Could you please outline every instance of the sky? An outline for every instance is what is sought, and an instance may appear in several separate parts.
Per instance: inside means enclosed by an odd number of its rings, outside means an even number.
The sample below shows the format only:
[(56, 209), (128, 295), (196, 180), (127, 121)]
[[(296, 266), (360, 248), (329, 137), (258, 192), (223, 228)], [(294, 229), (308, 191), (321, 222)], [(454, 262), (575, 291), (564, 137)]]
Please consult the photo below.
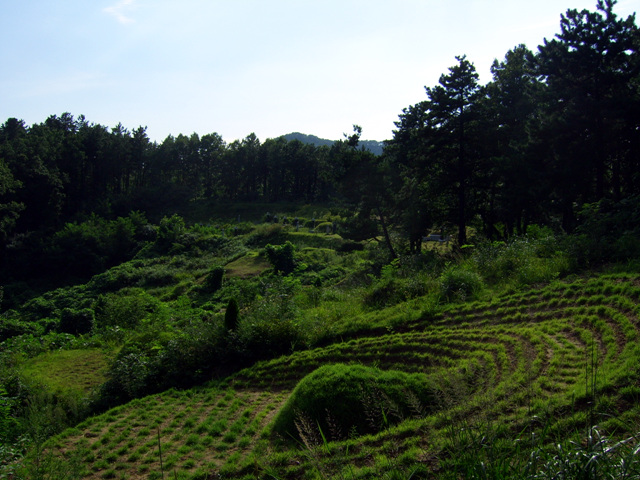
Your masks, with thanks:
[[(15, 116), (29, 125), (42, 122), (50, 116), (68, 112), (76, 117), (83, 114), (89, 122), (113, 128), (119, 123), (131, 131), (143, 125), (152, 141), (162, 142), (168, 135), (218, 133), (228, 142), (255, 133), (261, 141), (295, 131), (338, 140), (356, 124), (363, 128), (362, 139), (389, 140), (402, 109), (426, 99), (424, 86), (433, 87), (455, 62), (455, 56), (464, 55), (475, 65), (482, 84), (491, 80), (490, 67), (494, 59), (502, 60), (507, 51), (522, 43), (532, 50), (560, 31), (560, 15), (570, 8), (596, 10), (596, 0), (61, 0), (0, 0), (0, 124)], [(640, 0), (619, 0), (613, 11), (625, 18), (639, 9)]]

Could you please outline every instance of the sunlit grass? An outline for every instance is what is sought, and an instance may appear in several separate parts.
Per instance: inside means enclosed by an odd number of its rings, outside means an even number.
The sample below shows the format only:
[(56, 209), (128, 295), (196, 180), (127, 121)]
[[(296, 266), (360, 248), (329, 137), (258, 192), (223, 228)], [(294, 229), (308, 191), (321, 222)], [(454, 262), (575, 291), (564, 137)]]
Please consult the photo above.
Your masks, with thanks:
[(108, 358), (102, 350), (94, 349), (84, 350), (61, 350), (45, 353), (26, 361), (21, 370), (25, 378), (45, 385), (55, 392), (73, 392), (86, 393), (102, 384), (106, 379), (106, 375), (108, 363)]
[[(206, 469), (231, 476), (271, 472), (276, 478), (302, 478), (306, 475), (333, 478), (383, 477), (390, 472), (404, 472), (406, 479), (415, 467), (427, 465), (443, 469), (455, 464), (447, 452), (466, 446), (477, 458), (496, 463), (511, 455), (514, 467), (535, 448), (547, 448), (548, 443), (531, 444), (532, 435), (555, 442), (585, 433), (595, 418), (611, 431), (632, 433), (631, 412), (640, 397), (635, 387), (639, 361), (636, 276), (603, 275), (589, 279), (579, 279), (459, 304), (445, 305), (429, 294), (376, 311), (367, 310), (362, 301), (366, 287), (324, 289), (317, 305), (306, 304), (303, 323), (308, 329), (318, 324), (318, 338), (330, 339), (329, 344), (258, 363), (226, 380), (224, 389), (215, 385), (186, 392), (172, 391), (135, 401), (82, 423), (74, 433), (56, 439), (60, 449), (82, 449), (83, 459), (94, 478), (113, 474), (139, 473), (149, 476), (160, 471), (160, 446), (163, 453), (167, 477), (172, 468), (180, 479)], [(303, 378), (322, 365), (341, 363), (424, 374), (440, 389), (435, 412), (408, 419), (375, 435), (350, 437), (311, 449), (301, 448), (277, 451), (269, 425), (290, 393)], [(495, 439), (493, 452), (483, 451), (482, 437)], [(620, 404), (630, 406), (616, 419), (616, 410)], [(476, 432), (464, 438), (460, 431)], [(474, 463), (468, 455), (461, 460)]]

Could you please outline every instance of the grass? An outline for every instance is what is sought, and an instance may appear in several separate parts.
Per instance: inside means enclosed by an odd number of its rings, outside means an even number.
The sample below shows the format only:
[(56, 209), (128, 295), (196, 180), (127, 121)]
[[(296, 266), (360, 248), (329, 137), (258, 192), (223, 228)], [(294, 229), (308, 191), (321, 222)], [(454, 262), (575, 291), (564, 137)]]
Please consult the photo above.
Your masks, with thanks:
[[(597, 434), (612, 445), (640, 430), (638, 414), (638, 308), (640, 275), (623, 273), (557, 279), (559, 270), (545, 260), (534, 261), (514, 250), (480, 252), (451, 264), (425, 254), (419, 269), (404, 258), (387, 266), (375, 246), (347, 253), (336, 250), (344, 242), (338, 237), (270, 224), (231, 238), (227, 226), (200, 226), (207, 236), (196, 240), (197, 250), (156, 259), (141, 258), (95, 277), (85, 289), (76, 289), (84, 306), (96, 303), (112, 311), (98, 316), (104, 324), (94, 340), (112, 350), (133, 339), (110, 323), (123, 314), (135, 330), (141, 362), (155, 354), (166, 361), (176, 358), (200, 358), (236, 340), (235, 356), (179, 365), (176, 377), (210, 366), (217, 379), (202, 387), (159, 392), (88, 419), (49, 441), (46, 450), (65, 459), (77, 451), (92, 478), (189, 478), (225, 477), (234, 478), (481, 478), (482, 464), (493, 478), (517, 477), (516, 469), (540, 468), (558, 458), (555, 445), (580, 445), (598, 424)], [(33, 358), (26, 363), (24, 372), (56, 388), (85, 388), (80, 375), (64, 376), (83, 363), (79, 352), (102, 354), (102, 350), (68, 349), (40, 355), (33, 341)], [(336, 416), (334, 399), (315, 411), (293, 412), (291, 424), (306, 422), (303, 432), (273, 427), (298, 391), (310, 383), (314, 394), (334, 393), (339, 399), (341, 387), (353, 385), (351, 404), (342, 408), (374, 428), (356, 428)], [(299, 268), (292, 277), (264, 275), (271, 267), (259, 253), (264, 244), (285, 237), (297, 245)], [(230, 297), (241, 305), (239, 338), (216, 329)], [(235, 361), (254, 354), (279, 333), (284, 340), (273, 351), (286, 353), (254, 355), (265, 359), (229, 376)], [(226, 276), (220, 289), (208, 292), (201, 282), (214, 265), (225, 265)], [(214, 331), (221, 341), (198, 351), (186, 340), (176, 349), (176, 338), (197, 339), (203, 331)], [(353, 371), (386, 372), (404, 387), (399, 394), (382, 374), (354, 385)], [(332, 384), (317, 372), (345, 365), (344, 378)], [(430, 395), (420, 397), (408, 385), (416, 378), (429, 387)], [(97, 382), (102, 366), (86, 362), (81, 370)], [(55, 305), (71, 301), (59, 292), (50, 297)], [(96, 302), (100, 287), (109, 293)]]
[[(204, 469), (238, 478), (249, 473), (291, 479), (314, 475), (319, 478), (408, 478), (436, 470), (441, 478), (526, 478), (527, 471), (567, 473), (570, 447), (578, 458), (593, 458), (617, 473), (622, 459), (635, 469), (630, 452), (637, 443), (633, 434), (640, 429), (640, 424), (627, 422), (639, 411), (636, 383), (639, 351), (634, 347), (639, 328), (634, 305), (638, 276), (602, 275), (565, 284), (558, 282), (528, 292), (451, 306), (435, 317), (424, 320), (411, 316), (400, 331), (378, 328), (382, 321), (373, 321), (352, 338), (259, 363), (226, 380), (224, 389), (214, 385), (186, 392), (172, 391), (130, 404), (83, 422), (74, 434), (67, 434), (56, 440), (60, 450), (72, 451), (81, 439), (86, 453), (98, 444), (105, 450), (84, 456), (90, 478), (100, 478), (115, 469), (105, 458), (118, 462), (117, 475), (160, 472), (157, 435), (154, 419), (160, 419), (160, 442), (165, 460), (186, 479)], [(416, 415), (407, 415), (397, 424), (388, 423), (381, 431), (358, 436), (347, 431), (339, 440), (329, 441), (329, 424), (310, 442), (314, 421), (307, 430), (308, 443), (286, 448), (272, 430), (273, 421), (295, 388), (320, 366), (338, 363), (423, 374), (438, 392), (436, 404), (424, 409), (416, 402)], [(368, 319), (397, 315), (397, 305), (364, 317)], [(126, 437), (137, 431), (139, 449), (125, 447)], [(131, 429), (137, 420), (147, 417), (149, 424)], [(378, 413), (392, 416), (392, 403)], [(85, 432), (99, 432), (97, 437), (85, 437)], [(612, 294), (592, 292), (596, 286)], [(425, 298), (413, 301), (418, 307)], [(611, 416), (620, 413), (617, 423)]]
[(102, 350), (94, 349), (80, 349), (76, 350), (61, 350), (45, 353), (26, 361), (21, 369), (25, 378), (46, 385), (55, 392), (70, 392), (87, 393), (105, 382), (108, 363), (108, 358)]
[(271, 264), (262, 256), (260, 256), (256, 250), (248, 253), (244, 256), (237, 259), (225, 265), (225, 273), (228, 277), (232, 277), (244, 279), (258, 276), (267, 270), (271, 268)]

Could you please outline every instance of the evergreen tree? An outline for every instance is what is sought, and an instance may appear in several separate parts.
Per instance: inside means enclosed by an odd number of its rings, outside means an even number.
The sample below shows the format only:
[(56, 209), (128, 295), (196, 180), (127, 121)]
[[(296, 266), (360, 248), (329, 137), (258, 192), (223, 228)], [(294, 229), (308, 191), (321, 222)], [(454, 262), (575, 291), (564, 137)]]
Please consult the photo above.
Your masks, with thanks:
[[(540, 112), (539, 102), (542, 85), (537, 78), (534, 54), (522, 44), (507, 52), (503, 61), (494, 61), (491, 70), (494, 78), (485, 88), (486, 94), (480, 103), (482, 130), (493, 133), (486, 136), (484, 155), (489, 158), (484, 170), (483, 200), (481, 211), (485, 233), (489, 237), (508, 236), (515, 232), (519, 234), (525, 233), (528, 223), (537, 216), (544, 207), (548, 193), (545, 174), (546, 166), (531, 150), (531, 130), (539, 120)], [(504, 231), (500, 234), (495, 225), (499, 222), (504, 225)]]
[(561, 33), (540, 47), (538, 57), (539, 71), (546, 83), (546, 102), (547, 116), (543, 124), (540, 140), (549, 146), (547, 155), (553, 158), (553, 178), (556, 195), (563, 208), (564, 227), (571, 230), (574, 219), (573, 205), (600, 199), (610, 195), (618, 197), (625, 191), (630, 192), (636, 190), (636, 174), (625, 178), (622, 173), (637, 165), (637, 159), (630, 155), (626, 135), (638, 127), (638, 116), (629, 116), (629, 105), (638, 107), (639, 32), (633, 15), (621, 20), (613, 11), (616, 0), (598, 0), (596, 12), (571, 9), (561, 16)]

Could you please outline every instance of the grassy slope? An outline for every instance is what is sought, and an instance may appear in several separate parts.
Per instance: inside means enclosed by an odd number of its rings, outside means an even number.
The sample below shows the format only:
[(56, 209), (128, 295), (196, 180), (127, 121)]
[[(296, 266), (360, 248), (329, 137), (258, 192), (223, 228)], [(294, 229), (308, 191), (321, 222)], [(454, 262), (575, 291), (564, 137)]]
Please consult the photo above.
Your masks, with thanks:
[(22, 371), (24, 377), (47, 385), (54, 391), (68, 391), (80, 393), (87, 393), (92, 389), (100, 386), (106, 379), (105, 375), (108, 365), (107, 358), (102, 350), (94, 349), (86, 349), (84, 350), (62, 350), (45, 353), (25, 362)]
[[(405, 308), (407, 321), (393, 329), (377, 329), (325, 347), (304, 351), (253, 366), (219, 384), (183, 392), (172, 391), (135, 401), (88, 420), (50, 441), (51, 452), (80, 460), (87, 478), (162, 478), (161, 455), (165, 478), (217, 478), (214, 473), (226, 478), (377, 478), (390, 471), (412, 472), (418, 465), (443, 477), (467, 451), (497, 462), (509, 457), (511, 464), (519, 462), (518, 451), (575, 436), (583, 436), (590, 425), (598, 424), (606, 434), (619, 435), (637, 432), (638, 366), (638, 302), (640, 298), (640, 275), (603, 275), (551, 285), (487, 301), (455, 306), (433, 319), (420, 313), (429, 308), (418, 299), (385, 311), (397, 317), (399, 308)], [(293, 448), (270, 435), (269, 425), (298, 382), (319, 366), (339, 361), (428, 374), (443, 392), (433, 413), (415, 416), (374, 436), (339, 438), (326, 444), (309, 429), (305, 445)], [(385, 316), (384, 309), (363, 318), (363, 322)], [(473, 431), (488, 441), (476, 442)]]

